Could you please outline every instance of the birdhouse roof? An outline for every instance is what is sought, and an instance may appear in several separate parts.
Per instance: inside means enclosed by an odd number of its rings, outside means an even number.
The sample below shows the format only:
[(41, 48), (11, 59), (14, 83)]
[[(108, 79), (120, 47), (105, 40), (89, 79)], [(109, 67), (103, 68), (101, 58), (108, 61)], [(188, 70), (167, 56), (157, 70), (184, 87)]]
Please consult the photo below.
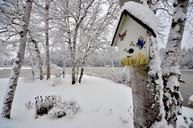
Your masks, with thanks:
[(148, 30), (155, 38), (157, 34), (157, 19), (155, 15), (147, 6), (134, 2), (130, 1), (128, 2), (126, 2), (121, 9), (120, 14), (117, 25), (114, 35), (113, 39), (112, 44), (113, 45), (114, 40), (120, 24), (120, 22), (124, 14), (128, 15), (129, 16), (133, 19), (138, 23)]

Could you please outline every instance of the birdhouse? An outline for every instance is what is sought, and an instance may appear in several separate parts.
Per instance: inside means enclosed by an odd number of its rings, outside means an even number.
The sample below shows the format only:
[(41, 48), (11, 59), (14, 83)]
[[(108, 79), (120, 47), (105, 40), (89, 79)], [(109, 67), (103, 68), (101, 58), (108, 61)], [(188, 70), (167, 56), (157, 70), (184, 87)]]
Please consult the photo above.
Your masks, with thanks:
[(157, 33), (156, 26), (156, 18), (152, 11), (147, 7), (144, 5), (133, 2), (129, 2), (125, 3), (121, 10), (120, 16), (119, 17), (118, 22), (113, 38), (111, 46), (117, 46), (118, 50), (117, 57), (120, 58), (122, 64), (125, 65), (138, 65), (147, 64), (149, 61), (150, 41), (150, 37), (152, 36), (156, 37), (156, 31)]

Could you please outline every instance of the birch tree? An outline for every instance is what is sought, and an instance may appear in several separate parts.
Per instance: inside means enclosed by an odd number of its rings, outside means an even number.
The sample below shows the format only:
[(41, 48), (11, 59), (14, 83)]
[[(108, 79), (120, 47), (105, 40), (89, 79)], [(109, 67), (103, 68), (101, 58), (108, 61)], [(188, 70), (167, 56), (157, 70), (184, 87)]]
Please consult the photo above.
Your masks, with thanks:
[(76, 49), (77, 39), (79, 28), (80, 26), (87, 14), (89, 9), (92, 5), (94, 1), (95, 0), (91, 0), (88, 4), (84, 10), (82, 16), (80, 12), (81, 10), (81, 4), (83, 4), (81, 0), (78, 3), (77, 17), (77, 19), (79, 20), (75, 21), (75, 25), (74, 32), (72, 37), (71, 50), (70, 50), (72, 62), (72, 84), (75, 84), (76, 82), (76, 70), (75, 72), (76, 64)]
[(164, 100), (163, 98), (166, 114), (165, 118), (169, 124), (173, 124), (175, 127), (176, 123), (177, 117), (182, 112), (180, 110), (182, 106), (182, 97), (180, 93), (180, 87), (179, 89), (180, 83), (180, 78), (181, 76), (179, 68), (180, 66), (181, 46), (182, 36), (183, 36), (184, 28), (186, 20), (186, 17), (188, 5), (188, 0), (174, 0), (173, 6), (174, 10), (174, 12), (172, 17), (172, 21), (169, 35), (164, 59), (163, 69), (164, 91)]
[[(95, 52), (100, 50), (101, 49), (105, 50), (105, 47), (109, 47), (108, 46), (110, 43), (109, 39), (107, 37), (110, 26), (111, 27), (115, 20), (117, 16), (118, 12), (118, 1), (114, 0), (110, 0), (112, 1), (106, 1), (106, 3), (105, 4), (101, 2), (97, 2), (93, 4), (93, 7), (91, 7), (92, 13), (89, 13), (89, 17), (86, 17), (86, 21), (82, 24), (80, 32), (79, 41), (80, 42), (78, 48), (77, 52), (79, 53), (77, 57), (77, 61), (76, 61), (78, 68), (81, 67), (80, 71), (79, 82), (80, 84), (84, 72), (84, 68), (82, 67), (85, 65), (87, 57), (89, 56)], [(103, 16), (99, 17), (101, 7), (103, 4), (107, 6), (106, 12), (105, 12)]]
[(78, 0), (70, 1), (70, 3), (69, 0), (64, 1), (58, 0), (53, 2), (54, 4), (57, 8), (53, 9), (53, 13), (54, 12), (58, 14), (58, 16), (54, 15), (53, 18), (53, 19), (58, 23), (53, 27), (58, 28), (58, 33), (62, 35), (59, 35), (65, 37), (64, 42), (68, 44), (68, 46), (70, 54), (72, 69), (71, 75), (72, 77), (72, 84), (75, 84), (76, 82), (76, 69), (77, 53), (78, 55), (77, 48), (77, 43), (79, 43), (79, 33), (81, 29), (83, 23), (95, 0)]
[(32, 42), (34, 47), (35, 53), (36, 51), (36, 56), (38, 60), (38, 64), (39, 74), (39, 79), (42, 80), (44, 78), (42, 66), (43, 64), (42, 63), (42, 59), (40, 53), (39, 46), (38, 48), (38, 43), (33, 37), (30, 31), (28, 31), (30, 38), (30, 42)]
[(46, 69), (47, 79), (50, 79), (50, 74), (51, 76), (50, 71), (50, 64), (49, 49), (49, 10), (50, 6), (49, 8), (50, 4), (50, 0), (46, 0), (45, 3), (45, 37), (46, 51)]
[(27, 36), (27, 32), (29, 24), (31, 10), (32, 8), (32, 4), (33, 0), (26, 0), (26, 4), (24, 14), (22, 17), (21, 22), (23, 22), (23, 24), (21, 28), (21, 31), (19, 32), (20, 36), (19, 51), (18, 49), (16, 60), (15, 58), (14, 64), (9, 81), (8, 88), (4, 99), (2, 112), (2, 116), (9, 119), (10, 117), (12, 106), (13, 101), (15, 92), (16, 90), (18, 80), (21, 68), (24, 59), (26, 43)]

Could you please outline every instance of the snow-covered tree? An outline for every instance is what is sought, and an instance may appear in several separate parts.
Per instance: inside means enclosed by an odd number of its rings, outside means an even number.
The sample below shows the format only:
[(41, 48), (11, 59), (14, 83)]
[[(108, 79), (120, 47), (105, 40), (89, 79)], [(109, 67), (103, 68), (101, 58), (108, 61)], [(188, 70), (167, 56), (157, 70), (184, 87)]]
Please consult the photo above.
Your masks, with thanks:
[(1, 47), (0, 50), (0, 54), (4, 56), (12, 55), (11, 52), (11, 51), (15, 51), (15, 50), (17, 47), (19, 41), (18, 38), (20, 27), (22, 24), (23, 23), (17, 21), (20, 21), (22, 12), (21, 11), (23, 7), (22, 8), (23, 3), (19, 1), (17, 2), (16, 0), (8, 1), (3, 1), (1, 0), (0, 3), (0, 38), (0, 43)]
[[(5, 98), (4, 99), (2, 112), (2, 116), (5, 118), (10, 118), (11, 110), (14, 97), (15, 92), (17, 85), (17, 83), (19, 76), (22, 64), (24, 59), (26, 43), (27, 38), (27, 34), (29, 23), (31, 10), (32, 8), (32, 4), (33, 0), (26, 0), (26, 4), (23, 16), (21, 13), (21, 19), (20, 21), (22, 24), (19, 34), (20, 34), (19, 45), (19, 49), (17, 53), (16, 60), (15, 58), (13, 69), (11, 73), (10, 80), (9, 78), (9, 83)], [(6, 16), (6, 13), (5, 14)]]
[(169, 35), (164, 58), (163, 69), (164, 91), (164, 98), (163, 96), (164, 105), (166, 113), (165, 117), (168, 123), (171, 124), (176, 125), (177, 116), (182, 113), (181, 112), (180, 110), (182, 106), (182, 97), (180, 93), (180, 87), (179, 89), (180, 83), (179, 83), (181, 75), (179, 70), (180, 66), (181, 47), (181, 43), (184, 30), (185, 23), (186, 21), (186, 17), (188, 4), (188, 0), (174, 0), (173, 4), (174, 12), (172, 17), (172, 21)]
[[(89, 12), (88, 15), (90, 15), (86, 17), (82, 25), (80, 32), (78, 48), (77, 52), (79, 53), (77, 56), (77, 62), (76, 60), (77, 66), (77, 67), (81, 67), (79, 79), (79, 83), (81, 83), (81, 79), (83, 74), (84, 69), (83, 66), (85, 66), (88, 56), (98, 51), (104, 51), (109, 48), (110, 42), (109, 38), (107, 38), (108, 33), (110, 30), (111, 25), (113, 24), (116, 18), (118, 7), (117, 0), (114, 0), (110, 1), (106, 1), (106, 3), (105, 4), (101, 2), (95, 2), (91, 8), (89, 9), (93, 12)], [(100, 18), (100, 9), (104, 9), (101, 7), (103, 4), (107, 6), (107, 7), (104, 14)]]
[[(72, 73), (72, 84), (75, 84), (76, 80), (76, 63), (77, 45), (79, 33), (80, 28), (83, 21), (87, 15), (88, 12), (94, 1), (95, 0), (84, 0), (86, 1), (78, 0), (79, 1), (75, 0), (71, 1), (67, 0), (63, 1), (61, 0), (57, 0), (52, 2), (55, 7), (53, 10), (54, 13), (53, 16), (54, 21), (52, 22), (58, 22), (52, 27), (54, 27), (60, 30), (57, 32), (65, 37), (65, 38), (64, 42), (66, 43), (67, 42), (69, 47), (70, 57), (71, 55)], [(56, 15), (57, 14), (59, 15)]]
[[(72, 84), (76, 84), (75, 83), (78, 78), (77, 77), (79, 67), (83, 67), (85, 63), (87, 57), (95, 52), (96, 49), (100, 49), (101, 47), (105, 47), (105, 45), (109, 45), (106, 36), (107, 30), (109, 30), (110, 25), (111, 25), (116, 18), (117, 12), (117, 0), (110, 1), (106, 0), (101, 1), (97, 0), (90, 1), (88, 0), (82, 1), (77, 0), (71, 1), (65, 0), (67, 1), (56, 0), (58, 1), (53, 1), (53, 5), (57, 7), (58, 8), (53, 8), (52, 12), (50, 12), (50, 14), (52, 18), (51, 27), (54, 27), (53, 31), (55, 31), (56, 39), (54, 39), (54, 43), (56, 44), (58, 42), (60, 46), (63, 45), (62, 48), (66, 48), (66, 44), (68, 45), (68, 49), (70, 54), (72, 70)], [(106, 6), (108, 10), (105, 10), (104, 6)], [(100, 12), (102, 11), (100, 10), (104, 10), (104, 14)]]

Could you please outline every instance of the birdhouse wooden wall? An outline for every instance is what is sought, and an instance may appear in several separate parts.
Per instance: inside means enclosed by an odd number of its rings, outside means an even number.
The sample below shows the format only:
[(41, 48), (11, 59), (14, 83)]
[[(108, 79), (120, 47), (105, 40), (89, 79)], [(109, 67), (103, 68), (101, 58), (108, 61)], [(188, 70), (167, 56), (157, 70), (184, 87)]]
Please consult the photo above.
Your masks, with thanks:
[(118, 57), (121, 59), (121, 63), (124, 65), (138, 65), (147, 64), (149, 60), (149, 47), (150, 35), (147, 30), (146, 28), (145, 28), (128, 15), (127, 14), (123, 14), (122, 18), (120, 20), (117, 30), (114, 40), (113, 44), (114, 46), (118, 46)]

